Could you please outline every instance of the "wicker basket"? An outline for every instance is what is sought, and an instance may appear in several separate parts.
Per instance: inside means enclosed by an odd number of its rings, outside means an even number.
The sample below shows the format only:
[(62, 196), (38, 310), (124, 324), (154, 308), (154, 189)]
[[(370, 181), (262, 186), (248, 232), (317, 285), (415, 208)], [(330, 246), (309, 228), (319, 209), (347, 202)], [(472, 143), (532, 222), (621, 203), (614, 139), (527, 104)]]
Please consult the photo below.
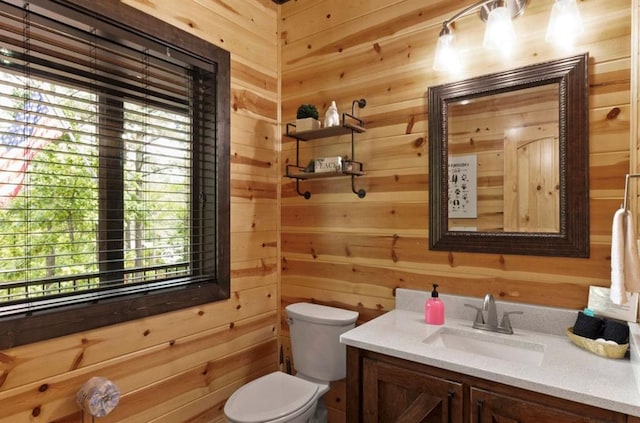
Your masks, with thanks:
[(570, 340), (576, 345), (586, 350), (603, 357), (619, 359), (624, 358), (629, 347), (629, 344), (615, 345), (603, 343), (587, 338), (579, 336), (573, 333), (573, 327), (569, 327), (566, 332)]

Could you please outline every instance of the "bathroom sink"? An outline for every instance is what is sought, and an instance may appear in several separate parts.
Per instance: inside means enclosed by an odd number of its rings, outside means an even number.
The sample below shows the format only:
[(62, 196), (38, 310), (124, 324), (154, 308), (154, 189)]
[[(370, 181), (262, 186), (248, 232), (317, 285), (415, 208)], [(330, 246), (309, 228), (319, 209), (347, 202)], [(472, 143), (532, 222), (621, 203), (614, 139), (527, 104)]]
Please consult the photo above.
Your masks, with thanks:
[(471, 329), (467, 330), (448, 327), (445, 326), (425, 339), (423, 343), (438, 347), (460, 351), (506, 361), (537, 366), (541, 364), (544, 357), (545, 345), (517, 338), (513, 335), (505, 335), (489, 332), (482, 332)]

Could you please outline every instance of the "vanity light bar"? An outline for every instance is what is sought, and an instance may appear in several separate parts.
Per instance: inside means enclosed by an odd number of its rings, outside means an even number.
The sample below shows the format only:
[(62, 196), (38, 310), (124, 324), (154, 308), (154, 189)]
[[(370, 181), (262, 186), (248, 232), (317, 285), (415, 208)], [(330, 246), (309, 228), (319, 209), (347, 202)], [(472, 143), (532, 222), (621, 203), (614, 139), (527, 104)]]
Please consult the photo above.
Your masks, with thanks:
[[(523, 13), (529, 0), (482, 0), (461, 10), (443, 22), (439, 36), (434, 57), (433, 70), (440, 71), (457, 72), (461, 70), (463, 64), (455, 47), (455, 37), (452, 25), (456, 20), (479, 10), (481, 19), (487, 22), (483, 44), (486, 49), (497, 50), (504, 55), (508, 55), (513, 47), (515, 40), (515, 33), (512, 23), (513, 19)], [(573, 44), (577, 36), (584, 32), (582, 20), (576, 0), (556, 0), (551, 10), (551, 14), (545, 38), (547, 42), (568, 46)]]

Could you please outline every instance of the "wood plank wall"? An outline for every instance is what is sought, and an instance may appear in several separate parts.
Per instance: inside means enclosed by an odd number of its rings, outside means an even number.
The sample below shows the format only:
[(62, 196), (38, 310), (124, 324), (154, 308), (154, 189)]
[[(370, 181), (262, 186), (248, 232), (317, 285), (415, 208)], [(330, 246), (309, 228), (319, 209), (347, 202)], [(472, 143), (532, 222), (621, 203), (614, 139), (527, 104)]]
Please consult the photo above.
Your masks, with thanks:
[(75, 394), (82, 384), (92, 376), (104, 376), (114, 381), (123, 394), (118, 407), (100, 422), (199, 422), (224, 421), (222, 406), (230, 394), (247, 381), (276, 369), (278, 358), (279, 267), (278, 244), (280, 170), (278, 164), (280, 133), (278, 126), (278, 64), (277, 7), (271, 0), (127, 0), (123, 2), (203, 38), (230, 51), (232, 87), (231, 116), (231, 239), (232, 295), (230, 300), (140, 320), (0, 352), (0, 422), (81, 422), (83, 417), (75, 403)]
[[(366, 1), (292, 0), (278, 8), (269, 0), (182, 0), (178, 9), (174, 0), (120, 0), (230, 50), (232, 62), (232, 299), (226, 301), (0, 352), (0, 422), (77, 422), (82, 420), (72, 397), (82, 383), (95, 374), (113, 379), (124, 393), (119, 407), (103, 422), (204, 422), (224, 420), (221, 409), (227, 397), (243, 383), (276, 368), (278, 361), (277, 331), (282, 330), (282, 343), (289, 345), (287, 326), (278, 318), (281, 306), (303, 300), (359, 310), (361, 323), (393, 308), (395, 287), (424, 289), (437, 280), (445, 293), (480, 296), (489, 291), (503, 299), (567, 307), (583, 307), (588, 286), (609, 284), (610, 220), (623, 195), (623, 179), (630, 162), (630, 81), (631, 55), (631, 5), (629, 0), (587, 0), (579, 2), (587, 30), (573, 50), (561, 52), (543, 43), (543, 31), (552, 0), (532, 0), (525, 14), (516, 20), (520, 50), (507, 64), (484, 53), (479, 46), (484, 24), (472, 16), (456, 23), (466, 65), (465, 78), (588, 51), (590, 55), (590, 153), (591, 259), (579, 259), (431, 252), (427, 249), (428, 204), (426, 87), (455, 80), (431, 71), (431, 61), (441, 22), (473, 0), (370, 0)], [(367, 132), (357, 137), (356, 155), (369, 174), (355, 182), (368, 191), (362, 201), (353, 194), (348, 180), (312, 181), (304, 185), (314, 194), (309, 201), (297, 196), (291, 181), (282, 177), (285, 163), (295, 161), (293, 141), (284, 138), (280, 157), (280, 123), (292, 121), (298, 104), (313, 101), (323, 110), (334, 99), (342, 112), (350, 109), (352, 99), (366, 97), (368, 106), (358, 112), (366, 121)], [(349, 154), (347, 137), (322, 141), (306, 146), (305, 157)], [(338, 383), (326, 397), (332, 422), (344, 421), (344, 386)], [(279, 82), (282, 86), (282, 103), (279, 109)]]
[[(456, 21), (457, 42), (462, 52), (466, 70), (457, 76), (435, 73), (431, 68), (435, 45), (443, 21), (475, 0), (379, 0), (357, 1), (331, 0), (298, 0), (285, 3), (281, 8), (282, 58), (282, 122), (293, 122), (298, 104), (315, 103), (323, 113), (333, 99), (341, 112), (350, 110), (352, 99), (366, 98), (368, 105), (357, 113), (364, 118), (367, 132), (356, 136), (356, 159), (364, 162), (367, 175), (356, 180), (356, 187), (368, 190), (364, 200), (352, 194), (349, 179), (303, 181), (302, 189), (313, 193), (309, 201), (297, 195), (292, 180), (282, 179), (282, 306), (299, 301), (310, 301), (359, 311), (361, 323), (393, 308), (395, 288), (427, 289), (436, 281), (442, 292), (480, 297), (491, 291), (498, 299), (545, 305), (578, 308), (585, 307), (589, 285), (609, 286), (611, 220), (623, 197), (624, 177), (630, 167), (630, 117), (632, 5), (630, 0), (579, 0), (586, 31), (574, 48), (562, 51), (544, 42), (546, 24), (553, 0), (530, 0), (528, 10), (514, 22), (518, 37), (516, 54), (506, 61), (481, 49), (484, 24), (476, 15)], [(428, 157), (426, 91), (430, 86), (577, 54), (589, 51), (590, 221), (591, 258), (585, 259), (446, 252), (433, 252), (428, 249)], [(313, 157), (351, 155), (348, 136), (304, 144), (301, 148), (301, 163)], [(328, 396), (332, 421), (344, 421), (344, 387), (338, 383)], [(295, 141), (283, 137), (281, 174), (286, 164), (295, 162)], [(283, 343), (287, 346), (287, 327), (282, 325)]]

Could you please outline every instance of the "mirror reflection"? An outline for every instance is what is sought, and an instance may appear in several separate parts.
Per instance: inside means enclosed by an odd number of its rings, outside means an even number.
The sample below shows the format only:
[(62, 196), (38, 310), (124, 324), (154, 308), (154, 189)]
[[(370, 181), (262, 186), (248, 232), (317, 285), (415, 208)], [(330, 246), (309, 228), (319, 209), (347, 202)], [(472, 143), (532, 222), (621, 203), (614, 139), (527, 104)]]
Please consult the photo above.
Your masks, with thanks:
[(553, 83), (534, 87), (448, 103), (448, 227), (450, 231), (463, 230), (487, 232), (539, 232), (560, 233), (559, 83)]
[(429, 88), (429, 248), (433, 250), (577, 257), (589, 257), (588, 118), (588, 54), (583, 54)]

